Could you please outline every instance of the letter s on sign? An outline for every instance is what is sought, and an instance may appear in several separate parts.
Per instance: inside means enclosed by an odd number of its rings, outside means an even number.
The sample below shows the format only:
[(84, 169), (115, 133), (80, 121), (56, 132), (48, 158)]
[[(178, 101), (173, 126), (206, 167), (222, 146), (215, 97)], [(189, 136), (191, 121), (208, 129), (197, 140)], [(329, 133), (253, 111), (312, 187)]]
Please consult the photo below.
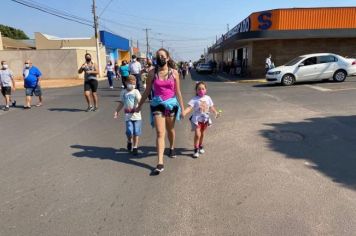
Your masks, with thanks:
[(271, 19), (272, 15), (271, 12), (265, 12), (261, 13), (258, 17), (258, 22), (260, 23), (259, 25), (259, 29), (263, 30), (267, 30), (268, 29), (272, 26), (272, 22)]

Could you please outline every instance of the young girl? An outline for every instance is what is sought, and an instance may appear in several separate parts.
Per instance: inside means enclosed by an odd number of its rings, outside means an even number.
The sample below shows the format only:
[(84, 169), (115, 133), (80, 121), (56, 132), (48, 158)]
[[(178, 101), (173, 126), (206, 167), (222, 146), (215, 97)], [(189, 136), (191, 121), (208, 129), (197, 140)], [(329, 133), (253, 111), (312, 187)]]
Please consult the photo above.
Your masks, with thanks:
[(211, 110), (214, 113), (216, 118), (221, 114), (215, 109), (212, 99), (207, 95), (207, 85), (203, 82), (198, 82), (195, 88), (196, 92), (196, 96), (191, 99), (188, 104), (189, 106), (185, 109), (184, 114), (185, 115), (193, 111), (193, 113), (190, 119), (195, 132), (194, 141), (194, 152), (193, 157), (198, 159), (199, 155), (205, 152), (203, 148), (203, 143), (205, 132), (208, 126), (212, 124), (209, 114)]

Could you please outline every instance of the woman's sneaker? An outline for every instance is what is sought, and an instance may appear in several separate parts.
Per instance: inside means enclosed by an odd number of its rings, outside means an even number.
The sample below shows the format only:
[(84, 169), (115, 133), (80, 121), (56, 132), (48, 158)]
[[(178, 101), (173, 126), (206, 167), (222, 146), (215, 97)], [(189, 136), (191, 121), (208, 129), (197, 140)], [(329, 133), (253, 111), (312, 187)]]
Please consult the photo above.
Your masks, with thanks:
[(199, 156), (199, 150), (200, 149), (196, 148), (194, 150), (193, 158), (198, 158)]
[(152, 171), (152, 175), (158, 175), (162, 172), (164, 171), (164, 165), (161, 164), (157, 165), (157, 167)]
[(171, 158), (175, 158), (176, 156), (175, 149), (169, 149), (169, 155), (167, 155)]
[(204, 148), (202, 147), (204, 146), (200, 146), (199, 148), (199, 152), (200, 154), (204, 154), (205, 152)]
[(92, 111), (94, 109), (93, 106), (90, 106), (84, 111), (88, 112)]

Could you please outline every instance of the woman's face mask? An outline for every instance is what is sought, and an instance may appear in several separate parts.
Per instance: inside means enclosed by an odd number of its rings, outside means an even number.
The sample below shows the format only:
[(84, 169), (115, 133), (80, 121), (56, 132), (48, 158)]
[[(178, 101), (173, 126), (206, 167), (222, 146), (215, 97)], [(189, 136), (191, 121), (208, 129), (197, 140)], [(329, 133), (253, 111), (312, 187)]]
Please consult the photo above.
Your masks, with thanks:
[(157, 60), (157, 63), (159, 67), (164, 67), (167, 63), (167, 59), (163, 57), (159, 57)]
[(29, 68), (30, 66), (30, 64), (26, 63), (25, 66), (25, 68)]
[(4, 64), (3, 67), (4, 69), (8, 69), (8, 65), (6, 64)]

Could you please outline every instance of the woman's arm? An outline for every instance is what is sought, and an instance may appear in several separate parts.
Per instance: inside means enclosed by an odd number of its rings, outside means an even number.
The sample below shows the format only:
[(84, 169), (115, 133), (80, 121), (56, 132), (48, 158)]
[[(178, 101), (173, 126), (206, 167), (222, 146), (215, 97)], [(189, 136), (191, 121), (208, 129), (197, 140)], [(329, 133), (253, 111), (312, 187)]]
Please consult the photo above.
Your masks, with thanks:
[(140, 101), (136, 110), (136, 112), (138, 112), (140, 111), (143, 104), (146, 100), (151, 92), (152, 88), (152, 83), (154, 76), (154, 70), (151, 70), (148, 75), (146, 82), (146, 88), (144, 92)]
[[(177, 70), (173, 70), (175, 81), (176, 79), (176, 95), (178, 99), (179, 104), (183, 112), (185, 110), (184, 106), (183, 99), (181, 92), (180, 85), (180, 78), (178, 73)], [(183, 117), (184, 117), (184, 115), (186, 114), (182, 113)]]

